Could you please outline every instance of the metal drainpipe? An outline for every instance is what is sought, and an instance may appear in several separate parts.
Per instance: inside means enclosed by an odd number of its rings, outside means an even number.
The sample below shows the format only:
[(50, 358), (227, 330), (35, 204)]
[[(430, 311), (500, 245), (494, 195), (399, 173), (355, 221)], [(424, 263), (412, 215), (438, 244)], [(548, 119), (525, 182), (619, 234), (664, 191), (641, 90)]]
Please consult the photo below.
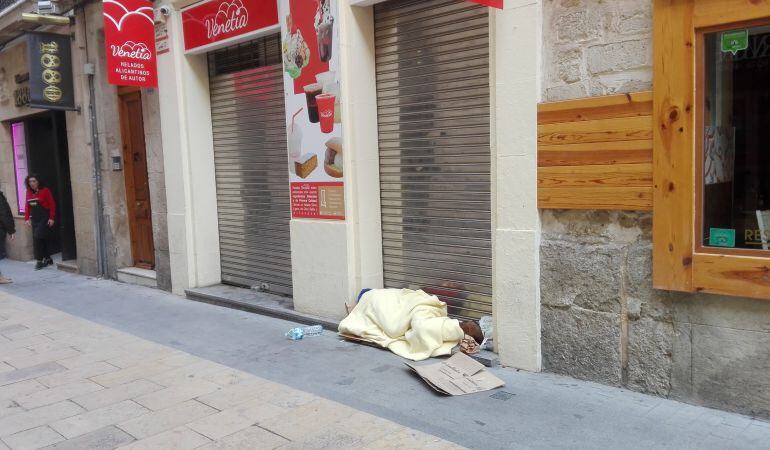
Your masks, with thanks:
[[(97, 248), (97, 268), (99, 277), (104, 277), (107, 273), (107, 254), (103, 231), (104, 223), (103, 216), (104, 206), (101, 169), (101, 156), (97, 120), (95, 96), (95, 84), (94, 80), (95, 74), (88, 74), (89, 102), (89, 116), (91, 132), (93, 167), (93, 179), (95, 186), (95, 229)], [(79, 7), (82, 18), (86, 61), (89, 61), (88, 41), (87, 24), (85, 11), (85, 7)]]

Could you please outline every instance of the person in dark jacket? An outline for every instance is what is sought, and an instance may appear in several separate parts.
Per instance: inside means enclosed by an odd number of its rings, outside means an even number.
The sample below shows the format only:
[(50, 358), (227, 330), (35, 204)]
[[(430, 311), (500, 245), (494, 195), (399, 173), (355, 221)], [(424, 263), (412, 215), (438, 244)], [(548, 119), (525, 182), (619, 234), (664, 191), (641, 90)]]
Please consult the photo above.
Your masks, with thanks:
[[(3, 192), (0, 191), (0, 260), (3, 260), (6, 256), (6, 238), (13, 240), (15, 235), (15, 223), (12, 211)], [(12, 280), (3, 276), (0, 271), (0, 284), (8, 284), (12, 282)]]
[(37, 262), (34, 270), (39, 270), (54, 263), (51, 258), (51, 240), (53, 236), (53, 228), (55, 224), (56, 210), (56, 203), (50, 190), (42, 185), (40, 179), (35, 175), (31, 174), (26, 177), (25, 182), (27, 188), (26, 197), (25, 220), (27, 224), (32, 227), (34, 256)]

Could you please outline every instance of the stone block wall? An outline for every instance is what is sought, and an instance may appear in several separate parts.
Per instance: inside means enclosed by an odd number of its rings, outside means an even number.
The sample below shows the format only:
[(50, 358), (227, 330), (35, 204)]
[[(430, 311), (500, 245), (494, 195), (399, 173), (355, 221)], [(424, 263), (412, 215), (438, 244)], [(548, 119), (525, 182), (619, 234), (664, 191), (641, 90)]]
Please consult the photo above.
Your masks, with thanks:
[[(124, 158), (120, 124), (118, 87), (108, 84), (107, 78), (102, 9), (101, 3), (92, 3), (85, 6), (78, 30), (84, 44), (79, 56), (96, 65), (95, 89), (97, 125), (101, 163), (102, 190), (104, 198), (103, 222), (107, 252), (107, 277), (116, 278), (118, 269), (133, 265), (124, 170), (112, 170), (112, 157)], [(166, 224), (166, 203), (159, 109), (159, 94), (157, 90), (143, 90), (142, 97), (153, 225), (153, 236), (156, 249), (156, 270), (158, 287), (170, 290), (170, 266), (168, 254), (168, 236)], [(81, 216), (93, 222), (93, 160), (90, 146), (70, 146), (71, 160), (77, 161), (73, 168), (73, 192), (76, 202), (76, 212), (82, 210)], [(76, 229), (78, 236), (78, 264), (81, 273), (91, 274), (96, 272), (96, 244), (93, 224), (81, 223)], [(68, 116), (68, 131), (72, 133), (81, 132), (90, 139), (90, 123), (82, 116)], [(87, 88), (87, 77), (81, 74), (83, 86)]]
[[(541, 215), (541, 306), (543, 367), (549, 371), (703, 405), (770, 419), (770, 301), (699, 294), (676, 293), (652, 289), (652, 213), (638, 212), (542, 210)], [(651, 89), (651, 0), (547, 0), (544, 4), (544, 99), (553, 101)]]
[(151, 201), (153, 234), (155, 253), (156, 271), (158, 288), (171, 292), (171, 275), (167, 219), (167, 208), (161, 128), (159, 91), (155, 89), (143, 89), (142, 94), (143, 120), (145, 133), (145, 140), (147, 155), (147, 162)]
[[(111, 157), (123, 157), (119, 112), (119, 102), (116, 86), (108, 84), (106, 76), (94, 76), (98, 138), (101, 155), (101, 173), (104, 208), (102, 212), (104, 228), (103, 232), (106, 247), (107, 269), (107, 277), (116, 278), (118, 269), (133, 265), (131, 250), (130, 231), (127, 213), (126, 194), (124, 171), (112, 171)], [(96, 74), (107, 74), (107, 68), (103, 24), (102, 3), (88, 3), (84, 9), (88, 55), (90, 62), (95, 64)]]
[(541, 275), (542, 350), (544, 370), (689, 402), (770, 418), (770, 301), (700, 294), (684, 294), (653, 289), (651, 278), (652, 256), (652, 214), (639, 212), (544, 210), (542, 214)]
[[(104, 203), (103, 216), (107, 249), (107, 276), (114, 279), (118, 268), (133, 265), (127, 211), (124, 171), (112, 169), (111, 158), (115, 156), (123, 157), (117, 88), (107, 83), (102, 10), (101, 3), (91, 3), (77, 10), (76, 26), (55, 30), (61, 33), (72, 32), (73, 81), (76, 103), (82, 110), (66, 112), (67, 134), (79, 272), (86, 275), (98, 274), (93, 146), (89, 110), (89, 77), (82, 70), (85, 63), (96, 64), (95, 91), (96, 112)], [(142, 91), (144, 119), (156, 254), (158, 287), (171, 290), (168, 248), (167, 215), (158, 90), (151, 89)], [(20, 44), (3, 49), (0, 53), (0, 123), (0, 168), (0, 188), (14, 206), (16, 201), (10, 127), (8, 120), (40, 112), (26, 107), (14, 107), (12, 92), (17, 86), (13, 77), (26, 70), (26, 45)], [(18, 237), (8, 245), (10, 259), (30, 260), (32, 256), (31, 236), (21, 217), (17, 217)]]
[[(0, 176), (0, 189), (5, 195), (15, 215), (15, 223), (17, 234), (13, 241), (5, 241), (7, 254), (10, 259), (29, 261), (33, 259), (32, 241), (31, 230), (24, 225), (23, 216), (18, 214), (17, 191), (15, 180), (15, 169), (12, 142), (11, 124), (7, 120), (34, 113), (35, 111), (27, 107), (15, 107), (13, 92), (20, 86), (15, 81), (15, 76), (27, 71), (27, 48), (25, 43), (5, 47), (0, 54), (0, 122)], [(18, 195), (24, 196), (24, 191)]]
[(78, 11), (78, 15), (75, 20), (73, 48), (73, 71), (76, 100), (81, 107), (82, 112), (67, 112), (66, 115), (71, 183), (77, 248), (77, 265), (80, 273), (90, 275), (98, 275), (98, 248), (97, 241), (94, 172), (93, 144), (91, 135), (89, 107), (89, 78), (80, 68), (90, 61), (88, 52), (93, 51), (93, 43), (88, 40), (87, 28), (82, 11)]
[[(3, 192), (14, 214), (16, 233), (14, 241), (7, 240), (3, 243), (7, 252), (7, 257), (11, 259), (28, 261), (33, 259), (31, 228), (24, 225), (23, 216), (18, 214), (17, 191), (15, 183), (15, 178), (14, 155), (12, 151), (12, 143), (10, 123), (2, 123), (0, 127), (0, 191)], [(0, 263), (0, 272), (2, 269), (2, 263)], [(22, 191), (21, 195), (25, 195)]]
[(552, 101), (648, 90), (652, 88), (651, 62), (652, 58), (652, 0), (544, 0), (544, 83), (544, 101)]

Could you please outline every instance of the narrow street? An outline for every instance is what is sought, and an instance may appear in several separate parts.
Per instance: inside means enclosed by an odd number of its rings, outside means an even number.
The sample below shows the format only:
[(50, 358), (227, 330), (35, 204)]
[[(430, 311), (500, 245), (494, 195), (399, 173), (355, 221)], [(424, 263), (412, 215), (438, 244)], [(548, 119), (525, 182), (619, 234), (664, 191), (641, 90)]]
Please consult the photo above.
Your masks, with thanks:
[(0, 438), (8, 448), (120, 448), (188, 449), (193, 448), (482, 448), (760, 448), (770, 440), (770, 424), (746, 417), (549, 374), (535, 374), (501, 368), (492, 369), (507, 385), (490, 393), (451, 398), (436, 395), (392, 353), (345, 342), (328, 331), (321, 337), (293, 342), (282, 336), (293, 323), (186, 300), (157, 290), (89, 278), (48, 269), (35, 273), (29, 264), (5, 261), (3, 266), (16, 283), (0, 288)]

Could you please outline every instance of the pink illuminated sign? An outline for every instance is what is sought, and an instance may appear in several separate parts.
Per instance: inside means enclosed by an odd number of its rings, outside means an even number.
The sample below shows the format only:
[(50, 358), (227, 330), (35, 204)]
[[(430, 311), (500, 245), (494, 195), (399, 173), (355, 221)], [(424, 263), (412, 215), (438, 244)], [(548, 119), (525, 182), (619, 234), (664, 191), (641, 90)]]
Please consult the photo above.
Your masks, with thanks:
[(13, 149), (15, 170), (17, 193), (17, 199), (18, 209), (20, 214), (24, 213), (25, 205), (25, 197), (26, 187), (24, 183), (26, 177), (28, 173), (26, 139), (25, 128), (23, 122), (18, 122), (11, 125), (12, 131), (12, 143)]

